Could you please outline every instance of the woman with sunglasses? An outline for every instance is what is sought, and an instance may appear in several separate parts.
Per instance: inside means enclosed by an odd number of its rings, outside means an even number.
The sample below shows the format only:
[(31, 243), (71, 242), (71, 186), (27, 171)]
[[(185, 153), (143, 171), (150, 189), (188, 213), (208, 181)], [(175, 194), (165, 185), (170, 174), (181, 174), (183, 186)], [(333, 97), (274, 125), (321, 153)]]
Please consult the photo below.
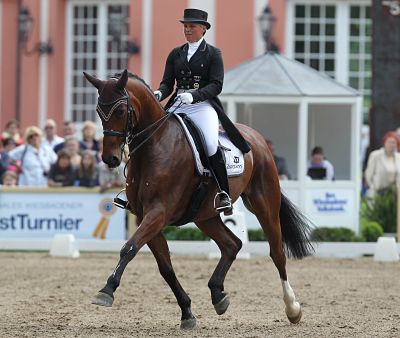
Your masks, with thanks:
[(55, 163), (57, 159), (57, 156), (53, 150), (48, 146), (42, 144), (42, 132), (37, 126), (30, 126), (25, 130), (24, 139), (25, 143), (10, 151), (9, 156), (14, 163), (18, 165), (20, 173), (19, 174), (18, 186), (28, 186), (47, 187), (47, 175), (50, 169), (51, 164)]

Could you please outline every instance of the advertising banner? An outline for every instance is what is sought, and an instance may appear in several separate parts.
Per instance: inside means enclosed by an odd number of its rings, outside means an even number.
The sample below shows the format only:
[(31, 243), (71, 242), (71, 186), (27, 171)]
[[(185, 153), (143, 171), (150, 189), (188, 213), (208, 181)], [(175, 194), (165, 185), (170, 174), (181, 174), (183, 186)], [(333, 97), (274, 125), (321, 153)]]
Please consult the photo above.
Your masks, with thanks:
[(44, 192), (16, 191), (15, 192), (7, 191), (0, 191), (0, 238), (46, 238), (63, 233), (74, 234), (77, 239), (101, 239), (126, 240), (126, 222), (125, 211), (114, 206), (112, 202), (115, 193), (102, 194), (76, 191), (72, 192), (63, 190)]

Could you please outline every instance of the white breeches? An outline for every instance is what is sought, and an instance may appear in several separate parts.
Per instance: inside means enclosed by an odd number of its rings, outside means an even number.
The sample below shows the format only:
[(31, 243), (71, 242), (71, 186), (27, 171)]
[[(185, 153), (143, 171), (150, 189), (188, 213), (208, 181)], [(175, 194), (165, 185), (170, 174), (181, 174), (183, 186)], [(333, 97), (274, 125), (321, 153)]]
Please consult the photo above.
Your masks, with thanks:
[(177, 113), (183, 113), (187, 115), (193, 122), (202, 132), (204, 136), (206, 144), (207, 152), (207, 156), (209, 157), (213, 155), (217, 152), (218, 145), (218, 141), (219, 125), (218, 116), (215, 110), (208, 101), (205, 101), (194, 104), (188, 104), (190, 105), (183, 104), (182, 106), (175, 110), (176, 106), (178, 106), (181, 100), (177, 100), (168, 110)]

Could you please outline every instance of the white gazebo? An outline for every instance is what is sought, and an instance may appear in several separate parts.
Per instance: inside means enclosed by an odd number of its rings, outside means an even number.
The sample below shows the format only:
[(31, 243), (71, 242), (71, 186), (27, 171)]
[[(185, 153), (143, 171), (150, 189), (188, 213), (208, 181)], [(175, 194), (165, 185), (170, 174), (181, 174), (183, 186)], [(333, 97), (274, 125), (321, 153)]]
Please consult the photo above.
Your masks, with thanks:
[[(362, 104), (362, 96), (355, 90), (301, 63), (273, 53), (268, 53), (244, 63), (230, 70), (225, 74), (224, 87), (220, 97), (228, 114), (233, 121), (246, 124), (259, 131), (264, 137), (273, 140), (276, 155), (285, 157), (291, 174), (291, 180), (281, 181), (281, 186), (284, 192), (317, 226), (346, 227), (358, 232), (359, 228), (359, 211), (361, 182), (360, 147)], [(322, 146), (329, 161), (333, 163), (335, 170), (335, 177), (334, 181), (312, 180), (307, 176), (307, 163), (313, 146)], [(255, 217), (246, 210), (246, 220), (250, 228), (259, 226)]]

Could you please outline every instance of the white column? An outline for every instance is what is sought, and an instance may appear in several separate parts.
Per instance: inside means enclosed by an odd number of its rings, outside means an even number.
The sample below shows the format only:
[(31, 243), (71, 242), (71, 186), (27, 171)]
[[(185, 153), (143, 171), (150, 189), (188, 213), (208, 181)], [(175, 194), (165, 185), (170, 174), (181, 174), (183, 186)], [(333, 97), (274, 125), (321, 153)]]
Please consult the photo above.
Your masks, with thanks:
[[(216, 21), (215, 19), (216, 15), (216, 11), (215, 0), (188, 0), (188, 8), (194, 8), (206, 11), (208, 14), (208, 20), (207, 20), (211, 25), (211, 29), (207, 32), (205, 37), (206, 41), (212, 45), (215, 45), (216, 41)], [(180, 15), (183, 17), (183, 11)]]
[[(38, 110), (39, 114), (38, 119), (38, 125), (42, 128), (48, 116), (47, 112), (48, 82), (48, 56), (46, 53), (39, 56), (39, 95)], [(48, 43), (49, 39), (49, 0), (41, 0), (40, 5), (40, 36), (39, 41)]]
[(294, 6), (293, 2), (287, 2), (286, 9), (286, 17), (285, 38), (285, 46), (286, 56), (291, 59), (294, 59), (294, 42), (295, 40), (294, 35), (295, 37), (294, 23), (295, 17)]
[(303, 98), (300, 103), (298, 112), (299, 116), (298, 135), (298, 169), (299, 191), (299, 204), (300, 208), (304, 211), (306, 206), (306, 200), (305, 202), (306, 194), (305, 187), (306, 183), (307, 163), (308, 153), (307, 149), (308, 127), (308, 102)]
[[(2, 101), (2, 95), (1, 97), (2, 89), (2, 80), (0, 80), (0, 114), (4, 113), (1, 111)], [(1, 31), (0, 34), (0, 51), (2, 51), (3, 49), (3, 31)], [(1, 0), (0, 2), (0, 27), (2, 27), (2, 12), (3, 12), (2, 8), (3, 4)], [(0, 67), (0, 79), (3, 79), (2, 72), (2, 67)], [(2, 65), (2, 53), (0, 52), (0, 65)]]
[(153, 13), (153, 0), (143, 0), (142, 3), (142, 46), (141, 50), (142, 72), (142, 77), (146, 83), (151, 84), (151, 78), (152, 48), (151, 49), (152, 41), (152, 27), (153, 19), (152, 21)]
[(65, 39), (64, 37), (66, 54), (65, 57), (65, 88), (64, 93), (65, 97), (64, 102), (65, 102), (64, 107), (64, 121), (71, 120), (71, 91), (72, 57), (72, 44), (73, 46), (72, 38), (73, 34), (72, 15), (72, 4), (69, 0), (66, 5), (66, 22)]
[(98, 29), (97, 40), (98, 49), (97, 52), (97, 77), (101, 79), (106, 79), (108, 75), (107, 66), (107, 57), (105, 57), (108, 53), (107, 42), (108, 44), (108, 30), (107, 32), (108, 24), (108, 19), (107, 4), (103, 4), (102, 6), (98, 6), (98, 12), (99, 10), (97, 29)]
[(335, 77), (339, 82), (343, 83), (348, 84), (349, 61), (349, 38), (350, 34), (349, 29), (349, 5), (345, 2), (337, 2), (336, 25), (336, 39), (335, 43), (336, 47), (335, 73)]
[(356, 103), (352, 105), (352, 121), (351, 119), (352, 126), (351, 130), (358, 131), (351, 133), (351, 167), (351, 180), (355, 182), (354, 191), (354, 205), (355, 209), (353, 213), (353, 224), (358, 234), (360, 229), (359, 222), (360, 194), (362, 182), (362, 171), (360, 157), (361, 128), (362, 123), (363, 107), (363, 100), (362, 96), (357, 98)]

